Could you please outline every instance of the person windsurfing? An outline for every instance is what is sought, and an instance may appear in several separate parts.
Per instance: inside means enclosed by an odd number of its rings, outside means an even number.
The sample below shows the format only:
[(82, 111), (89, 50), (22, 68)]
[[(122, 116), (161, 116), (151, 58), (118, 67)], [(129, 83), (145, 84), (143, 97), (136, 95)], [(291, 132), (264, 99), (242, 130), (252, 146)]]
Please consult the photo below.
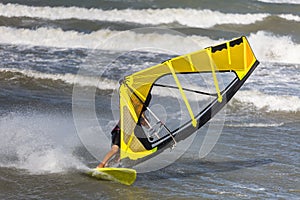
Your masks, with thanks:
[(120, 131), (120, 120), (118, 123), (111, 132), (111, 139), (112, 143), (110, 151), (106, 154), (102, 161), (101, 161), (97, 167), (98, 168), (102, 168), (106, 166), (109, 160), (119, 152), (120, 146), (120, 136), (121, 138)]
[[(120, 125), (120, 120), (118, 123), (111, 132), (111, 139), (112, 143), (110, 151), (105, 155), (102, 161), (98, 164), (97, 168), (102, 168), (107, 166), (110, 160), (113, 156), (116, 156), (120, 149), (121, 134)], [(142, 104), (142, 109), (141, 113), (142, 113), (137, 124), (138, 125), (140, 126), (141, 125), (147, 128), (151, 128), (149, 126), (149, 122), (144, 113), (146, 111), (152, 97), (151, 94), (149, 94), (144, 104)], [(137, 103), (136, 101), (135, 105), (141, 105), (141, 103)], [(118, 164), (120, 160), (120, 159), (118, 156), (117, 161)]]

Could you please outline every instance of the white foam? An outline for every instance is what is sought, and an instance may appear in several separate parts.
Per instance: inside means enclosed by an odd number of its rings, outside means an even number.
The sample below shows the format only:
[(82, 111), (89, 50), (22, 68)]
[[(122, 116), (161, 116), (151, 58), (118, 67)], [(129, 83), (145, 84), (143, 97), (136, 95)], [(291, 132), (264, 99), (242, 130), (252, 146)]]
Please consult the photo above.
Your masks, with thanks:
[(257, 0), (259, 1), (269, 3), (280, 3), (295, 4), (300, 4), (300, 1), (298, 0)]
[(299, 54), (300, 50), (300, 44), (294, 43), (291, 37), (289, 36), (276, 36), (271, 33), (263, 31), (258, 31), (260, 32), (250, 34), (249, 39), (250, 44), (253, 49), (258, 60), (263, 61), (269, 62), (288, 63), (300, 63), (300, 58)]
[(104, 90), (113, 90), (117, 88), (118, 87), (118, 83), (114, 81), (106, 79), (103, 79), (99, 77), (85, 76), (73, 74), (51, 74), (39, 72), (32, 70), (27, 70), (12, 68), (0, 68), (0, 72), (7, 72), (20, 73), (28, 77), (31, 77), (37, 79), (47, 79), (55, 81), (59, 80), (69, 84), (77, 84), (84, 87), (95, 87)]
[(85, 48), (94, 49), (98, 45), (102, 43), (103, 39), (107, 38), (110, 35), (116, 32), (110, 31), (106, 31), (106, 30), (94, 32), (89, 34), (85, 34), (74, 31), (64, 31), (60, 29), (44, 28), (40, 28), (35, 30), (25, 29), (18, 29), (7, 27), (0, 27), (0, 32), (1, 36), (0, 38), (0, 42), (6, 44), (22, 45), (41, 46), (67, 48)]
[[(246, 90), (244, 91), (240, 91), (234, 96), (234, 100), (235, 100), (243, 104), (249, 104), (250, 106), (254, 106), (256, 109), (261, 110), (265, 110), (268, 112), (278, 111), (287, 112), (299, 112), (300, 110), (300, 98), (296, 96), (280, 95), (276, 95), (266, 94), (256, 90)], [(229, 103), (232, 104), (232, 101)]]
[[(36, 46), (42, 46), (64, 48), (77, 48), (98, 49), (107, 50), (126, 51), (137, 50), (168, 53), (175, 54), (183, 54), (198, 50), (203, 48), (221, 43), (226, 40), (213, 40), (207, 37), (199, 36), (172, 35), (167, 29), (164, 34), (147, 32), (142, 33), (133, 31), (121, 31), (101, 30), (86, 34), (73, 31), (64, 31), (60, 29), (48, 28), (39, 28), (35, 30), (25, 29), (18, 29), (6, 27), (0, 27), (0, 43), (5, 44)], [(262, 31), (250, 34), (248, 38), (256, 56), (261, 61), (287, 63), (300, 63), (300, 58), (298, 54), (300, 51), (300, 44), (294, 43), (291, 37), (287, 36), (276, 36), (270, 33)]]
[[(166, 50), (175, 54), (186, 53), (197, 50), (213, 43), (213, 41), (207, 37), (196, 36), (186, 37), (179, 35), (173, 35), (166, 29), (166, 34), (150, 33), (137, 33), (133, 31), (119, 31), (101, 30), (86, 34), (73, 31), (64, 31), (60, 29), (46, 28), (39, 28), (35, 30), (25, 29), (18, 29), (6, 27), (0, 27), (0, 43), (6, 44), (53, 47), (66, 48), (86, 48), (91, 49), (114, 50), (118, 51), (139, 50), (146, 50), (158, 52)], [(179, 43), (182, 45), (173, 45)]]
[(262, 127), (260, 128), (267, 127), (278, 127), (283, 125), (285, 123), (267, 123), (269, 124), (261, 123), (242, 123), (240, 124), (226, 124), (226, 126), (233, 127)]
[(263, 19), (270, 15), (265, 13), (253, 14), (245, 14), (223, 13), (206, 9), (205, 10), (187, 9), (177, 8), (155, 9), (143, 9), (139, 10), (129, 9), (119, 10), (115, 9), (111, 10), (105, 10), (92, 8), (90, 9), (75, 7), (37, 7), (15, 4), (0, 4), (0, 15), (8, 17), (24, 17), (41, 18), (53, 20), (64, 19), (74, 19), (95, 20), (115, 22), (128, 22), (133, 23), (153, 25), (174, 23), (178, 23), (186, 26), (204, 28), (211, 27), (217, 24), (250, 24)]
[[(81, 170), (89, 168), (86, 166), (75, 157), (70, 153), (72, 152), (66, 152), (66, 150), (65, 149), (57, 148), (52, 148), (54, 149), (49, 149), (44, 151), (38, 152), (33, 152), (27, 156), (24, 160), (15, 164), (15, 167), (28, 170), (29, 172), (34, 174), (49, 173), (59, 173), (67, 171), (73, 168)], [(22, 159), (22, 154), (18, 156)]]
[(283, 14), (279, 15), (279, 17), (292, 21), (295, 21), (300, 22), (300, 16), (291, 14)]
[(75, 130), (71, 125), (72, 119), (56, 115), (54, 116), (34, 113), (30, 114), (11, 113), (0, 117), (0, 156), (1, 154), (0, 166), (7, 167), (14, 167), (20, 169), (24, 169), (34, 174), (49, 173), (56, 173), (63, 172), (74, 169), (82, 170), (87, 168), (73, 153), (74, 147), (80, 144), (72, 134), (75, 134)]

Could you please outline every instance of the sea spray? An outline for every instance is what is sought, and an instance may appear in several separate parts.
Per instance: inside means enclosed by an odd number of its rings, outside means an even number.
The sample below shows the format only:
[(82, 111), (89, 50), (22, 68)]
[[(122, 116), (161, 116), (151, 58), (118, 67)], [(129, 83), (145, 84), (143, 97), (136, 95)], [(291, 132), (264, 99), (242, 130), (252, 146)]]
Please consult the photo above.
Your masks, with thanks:
[(75, 147), (79, 145), (79, 143), (76, 139), (74, 129), (70, 124), (69, 120), (61, 116), (50, 115), (48, 114), (26, 113), (15, 112), (8, 114), (5, 116), (1, 116), (0, 121), (0, 134), (1, 138), (0, 153), (1, 157), (0, 166), (5, 167), (14, 167), (20, 169), (24, 169), (34, 174), (66, 172), (66, 171), (74, 169), (84, 169), (88, 167), (80, 160), (80, 158), (73, 154)]

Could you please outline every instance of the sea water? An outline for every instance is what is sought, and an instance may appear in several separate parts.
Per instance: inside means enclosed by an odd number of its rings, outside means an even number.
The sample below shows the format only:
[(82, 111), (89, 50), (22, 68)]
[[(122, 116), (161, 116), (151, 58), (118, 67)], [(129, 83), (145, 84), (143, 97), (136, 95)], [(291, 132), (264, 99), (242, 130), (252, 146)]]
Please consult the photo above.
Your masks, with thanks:
[[(0, 138), (0, 199), (206, 199), (298, 199), (300, 195), (299, 179), (300, 119), (300, 2), (296, 0), (283, 0), (173, 1), (124, 1), (120, 0), (98, 1), (14, 1), (2, 0), (0, 4)], [(136, 183), (130, 187), (111, 182), (94, 180), (84, 175), (83, 171), (91, 167), (95, 167), (110, 147), (110, 131), (118, 120), (118, 103), (115, 97), (119, 85), (118, 81), (125, 75), (159, 63), (175, 56), (212, 46), (242, 35), (246, 35), (257, 58), (261, 63), (219, 116), (223, 116), (221, 129), (208, 124), (196, 133), (189, 148), (184, 150), (182, 156), (161, 169), (139, 174)], [(221, 130), (217, 142), (206, 156), (199, 154), (199, 148), (203, 145), (204, 135), (209, 128), (211, 132)], [(148, 164), (153, 166), (163, 161), (156, 161)]]

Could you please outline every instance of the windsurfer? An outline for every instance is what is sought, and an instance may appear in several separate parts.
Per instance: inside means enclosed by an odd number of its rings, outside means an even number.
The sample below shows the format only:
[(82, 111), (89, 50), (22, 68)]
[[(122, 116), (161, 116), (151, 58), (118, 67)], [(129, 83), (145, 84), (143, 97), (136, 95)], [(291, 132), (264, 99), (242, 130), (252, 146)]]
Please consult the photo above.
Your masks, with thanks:
[[(112, 143), (111, 150), (107, 153), (103, 159), (97, 167), (97, 168), (101, 168), (106, 167), (110, 159), (118, 153), (119, 153), (121, 137), (120, 122), (120, 120), (117, 125), (115, 127), (111, 132), (111, 137)], [(146, 108), (149, 104), (152, 96), (149, 94), (144, 104), (142, 104), (136, 99), (133, 104), (137, 107), (140, 106), (142, 106), (141, 111), (142, 109), (141, 113), (142, 113), (137, 124), (138, 125), (140, 126), (141, 125), (147, 128), (150, 128), (148, 120), (144, 113), (146, 110)], [(118, 163), (119, 162), (121, 158), (117, 158)]]
[(120, 121), (114, 128), (111, 132), (111, 137), (112, 143), (111, 150), (107, 153), (103, 159), (97, 167), (97, 168), (101, 168), (105, 167), (109, 160), (119, 152), (120, 146)]
[[(106, 167), (110, 159), (118, 153), (119, 153), (121, 136), (120, 125), (120, 120), (118, 123), (111, 132), (111, 136), (112, 144), (110, 151), (108, 152), (100, 163), (97, 167), (97, 168), (101, 168)], [(149, 128), (149, 123), (145, 115), (143, 113), (140, 118), (139, 124), (147, 128)], [(121, 158), (117, 158), (118, 163), (120, 159)]]

